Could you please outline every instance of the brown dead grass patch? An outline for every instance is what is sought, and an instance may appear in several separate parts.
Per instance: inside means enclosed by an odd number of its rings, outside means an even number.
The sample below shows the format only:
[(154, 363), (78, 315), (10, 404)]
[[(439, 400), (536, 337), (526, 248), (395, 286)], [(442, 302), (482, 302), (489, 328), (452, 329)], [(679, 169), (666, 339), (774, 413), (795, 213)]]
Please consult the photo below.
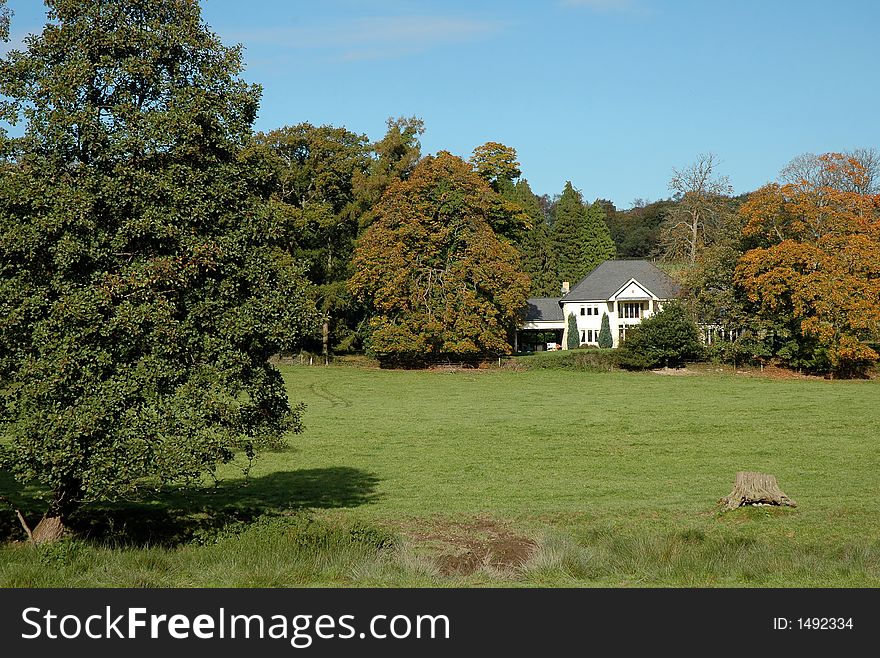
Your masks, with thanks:
[(400, 532), (420, 552), (426, 553), (436, 564), (443, 575), (471, 575), (483, 567), (503, 572), (513, 571), (523, 566), (533, 555), (538, 546), (533, 539), (518, 534), (490, 517), (482, 516), (468, 519), (428, 518), (414, 519), (401, 525)]

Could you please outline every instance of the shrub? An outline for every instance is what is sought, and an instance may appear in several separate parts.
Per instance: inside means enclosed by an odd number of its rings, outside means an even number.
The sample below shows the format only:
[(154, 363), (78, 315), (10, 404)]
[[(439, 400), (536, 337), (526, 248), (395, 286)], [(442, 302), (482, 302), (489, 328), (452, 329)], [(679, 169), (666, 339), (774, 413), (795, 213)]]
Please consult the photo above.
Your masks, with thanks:
[(596, 372), (607, 372), (616, 369), (616, 361), (614, 350), (608, 349), (585, 348), (556, 352), (540, 352), (525, 356), (516, 357), (508, 360), (505, 365), (520, 370), (558, 370)]
[(640, 351), (628, 349), (623, 345), (615, 354), (615, 360), (617, 365), (621, 368), (628, 370), (645, 370), (656, 367), (656, 363), (654, 359), (648, 355)]
[(629, 331), (625, 340), (618, 352), (618, 362), (621, 367), (629, 369), (645, 369), (662, 366), (671, 367), (680, 367), (688, 360), (696, 360), (703, 357), (703, 348), (700, 342), (698, 329), (683, 307), (676, 303), (669, 303), (663, 310), (651, 317), (643, 320), (641, 324)]
[(707, 359), (716, 363), (728, 363), (735, 366), (741, 364), (757, 364), (763, 362), (771, 356), (771, 350), (765, 342), (747, 334), (733, 341), (719, 340), (706, 347), (705, 350)]

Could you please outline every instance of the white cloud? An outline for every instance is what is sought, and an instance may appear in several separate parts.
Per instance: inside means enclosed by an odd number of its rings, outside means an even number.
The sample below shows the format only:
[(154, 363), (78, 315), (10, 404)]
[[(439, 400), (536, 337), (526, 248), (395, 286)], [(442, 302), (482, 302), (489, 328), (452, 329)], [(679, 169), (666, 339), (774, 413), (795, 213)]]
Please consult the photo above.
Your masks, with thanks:
[(606, 12), (629, 11), (637, 9), (636, 0), (562, 0), (562, 4), (566, 6), (579, 7), (585, 7), (597, 11)]
[(364, 17), (336, 23), (269, 28), (229, 34), (232, 39), (246, 44), (298, 49), (324, 50), (343, 60), (386, 59), (423, 51), (447, 44), (479, 40), (500, 31), (503, 27), (501, 23), (467, 18), (454, 18), (430, 16), (408, 17)]

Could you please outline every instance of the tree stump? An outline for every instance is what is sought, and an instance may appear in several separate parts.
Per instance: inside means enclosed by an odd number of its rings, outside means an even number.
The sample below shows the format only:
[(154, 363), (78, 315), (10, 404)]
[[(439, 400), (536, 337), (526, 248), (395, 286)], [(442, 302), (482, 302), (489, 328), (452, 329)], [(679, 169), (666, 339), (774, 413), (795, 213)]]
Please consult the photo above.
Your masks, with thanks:
[(737, 472), (733, 491), (727, 496), (722, 498), (719, 502), (724, 505), (727, 511), (745, 505), (771, 505), (796, 507), (795, 503), (785, 493), (781, 491), (774, 475), (754, 472)]

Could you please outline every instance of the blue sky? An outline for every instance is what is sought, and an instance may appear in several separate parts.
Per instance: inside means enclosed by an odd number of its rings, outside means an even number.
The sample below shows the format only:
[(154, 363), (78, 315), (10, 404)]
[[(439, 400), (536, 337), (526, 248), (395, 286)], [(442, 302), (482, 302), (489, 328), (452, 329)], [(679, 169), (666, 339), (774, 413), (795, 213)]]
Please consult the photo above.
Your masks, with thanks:
[[(266, 130), (303, 121), (341, 126), (378, 140), (389, 116), (418, 116), (425, 120), (424, 153), (445, 149), (464, 157), (485, 141), (498, 141), (517, 149), (525, 177), (537, 193), (558, 194), (568, 179), (590, 200), (603, 197), (626, 209), (635, 198), (665, 199), (672, 167), (684, 167), (705, 151), (714, 153), (737, 192), (749, 191), (775, 178), (787, 161), (801, 153), (880, 146), (880, 38), (880, 3), (870, 0), (754, 0), (723, 1), (627, 0), (463, 1), (355, 0), (203, 0), (204, 20), (228, 43), (243, 43), (247, 80), (264, 85), (263, 101), (256, 129)], [(14, 11), (13, 40), (39, 27), (44, 20), (39, 0), (8, 0)]]

